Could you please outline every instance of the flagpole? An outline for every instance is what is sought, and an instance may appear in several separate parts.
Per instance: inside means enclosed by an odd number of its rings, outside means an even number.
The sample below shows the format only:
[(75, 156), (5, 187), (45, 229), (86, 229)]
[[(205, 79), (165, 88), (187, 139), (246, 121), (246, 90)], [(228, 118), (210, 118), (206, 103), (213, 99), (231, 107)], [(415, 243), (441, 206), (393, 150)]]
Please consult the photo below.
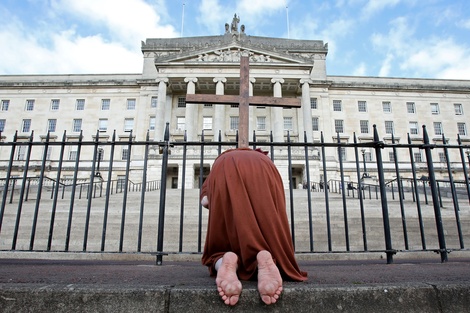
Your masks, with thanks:
[(182, 7), (182, 14), (181, 29), (181, 37), (183, 37), (184, 23), (184, 15), (185, 7), (185, 3), (183, 0)]

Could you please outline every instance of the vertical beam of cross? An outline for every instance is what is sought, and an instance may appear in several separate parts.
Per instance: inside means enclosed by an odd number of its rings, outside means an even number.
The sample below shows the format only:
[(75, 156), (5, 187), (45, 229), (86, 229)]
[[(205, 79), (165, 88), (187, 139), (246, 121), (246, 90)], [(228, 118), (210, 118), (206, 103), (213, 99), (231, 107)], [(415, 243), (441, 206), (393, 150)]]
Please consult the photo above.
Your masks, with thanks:
[(235, 104), (239, 105), (238, 145), (239, 148), (245, 148), (249, 147), (249, 105), (272, 106), (301, 108), (301, 100), (298, 98), (281, 98), (277, 97), (249, 96), (249, 89), (250, 85), (249, 78), (249, 58), (246, 56), (241, 56), (240, 61), (240, 91), (238, 96), (232, 95), (217, 95), (195, 94), (186, 94), (186, 102), (191, 103), (216, 104), (224, 104), (228, 105)]

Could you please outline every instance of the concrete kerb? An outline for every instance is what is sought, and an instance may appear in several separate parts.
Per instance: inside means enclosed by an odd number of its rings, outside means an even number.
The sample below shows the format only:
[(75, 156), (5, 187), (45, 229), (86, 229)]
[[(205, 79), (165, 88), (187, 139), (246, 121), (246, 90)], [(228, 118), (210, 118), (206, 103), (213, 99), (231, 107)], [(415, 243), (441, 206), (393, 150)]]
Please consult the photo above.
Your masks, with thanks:
[(243, 290), (240, 302), (234, 307), (228, 307), (222, 304), (214, 288), (182, 287), (163, 287), (147, 286), (139, 288), (116, 288), (89, 286), (74, 287), (70, 286), (22, 286), (0, 285), (0, 301), (2, 312), (147, 312), (305, 312), (428, 312), (469, 312), (470, 304), (470, 285), (445, 284), (431, 285), (425, 283), (394, 286), (319, 287), (313, 288), (286, 287), (279, 303), (269, 306), (261, 302), (254, 283)]

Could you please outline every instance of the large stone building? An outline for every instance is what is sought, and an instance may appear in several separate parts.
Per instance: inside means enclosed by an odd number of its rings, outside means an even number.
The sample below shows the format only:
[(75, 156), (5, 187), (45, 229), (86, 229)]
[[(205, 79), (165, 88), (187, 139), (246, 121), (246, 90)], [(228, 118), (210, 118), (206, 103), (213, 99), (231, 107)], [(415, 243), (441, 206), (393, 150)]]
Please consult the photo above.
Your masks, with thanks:
[[(65, 130), (66, 141), (76, 141), (81, 131), (84, 141), (94, 141), (97, 133), (101, 142), (110, 141), (114, 130), (118, 140), (127, 141), (131, 130), (135, 141), (145, 141), (148, 130), (152, 141), (162, 140), (166, 123), (169, 123), (170, 141), (182, 141), (186, 132), (187, 141), (200, 141), (204, 129), (204, 141), (218, 140), (235, 141), (238, 124), (238, 106), (187, 104), (184, 96), (193, 93), (226, 95), (239, 93), (240, 55), (248, 55), (250, 62), (250, 94), (255, 95), (300, 98), (302, 106), (298, 109), (291, 109), (257, 106), (250, 107), (250, 134), (255, 132), (257, 141), (269, 141), (280, 142), (287, 141), (304, 142), (304, 132), (309, 143), (319, 142), (322, 131), (326, 142), (336, 142), (338, 134), (341, 141), (351, 143), (355, 132), (359, 143), (373, 140), (372, 126), (376, 124), (381, 140), (390, 143), (392, 133), (397, 143), (406, 143), (408, 134), (414, 142), (422, 143), (422, 125), (426, 125), (431, 139), (441, 143), (444, 132), (449, 143), (455, 144), (458, 133), (464, 144), (469, 144), (470, 80), (458, 80), (335, 76), (327, 75), (326, 62), (328, 45), (320, 40), (296, 40), (250, 36), (245, 33), (245, 26), (225, 24), (225, 33), (219, 36), (176, 38), (168, 39), (152, 38), (142, 42), (143, 72), (134, 74), (88, 75), (14, 75), (0, 76), (0, 128), (2, 141), (11, 141), (18, 130), (18, 141), (27, 141), (34, 130), (35, 140), (43, 140), (49, 131), (52, 141), (61, 140)], [(172, 153), (169, 165), (171, 185), (177, 188), (182, 169), (180, 151), (177, 147)], [(188, 162), (185, 186), (189, 188), (197, 187), (199, 173), (197, 160)], [(317, 149), (311, 149), (310, 177), (317, 182), (322, 174)], [(356, 167), (354, 152), (345, 150), (343, 155), (347, 177), (353, 179)], [(158, 148), (150, 150), (149, 172), (157, 178), (159, 173)], [(300, 158), (292, 164), (296, 184), (305, 179), (304, 161)], [(336, 149), (328, 149), (327, 158), (330, 168), (337, 168), (338, 157)], [(144, 147), (134, 147), (131, 158), (136, 165), (144, 158)], [(287, 164), (281, 149), (277, 163), (283, 176), (287, 177)], [(121, 145), (114, 157), (117, 162), (127, 159), (127, 145)], [(75, 159), (77, 146), (66, 146), (66, 161)], [(207, 170), (217, 154), (215, 148), (206, 152)], [(362, 156), (373, 165), (374, 155), (372, 149), (365, 149)], [(9, 149), (0, 151), (3, 168), (9, 158)], [(51, 147), (48, 157), (51, 161), (57, 159), (58, 147)], [(18, 146), (16, 159), (22, 159), (26, 146)], [(81, 159), (92, 159), (92, 150), (82, 152)], [(392, 163), (393, 154), (385, 154), (384, 161)], [(32, 158), (39, 160), (41, 156), (39, 149)], [(104, 161), (108, 157), (106, 147), (103, 154)], [(422, 161), (418, 150), (416, 163)], [(436, 151), (436, 160), (443, 157)], [(404, 152), (399, 158), (408, 158)]]

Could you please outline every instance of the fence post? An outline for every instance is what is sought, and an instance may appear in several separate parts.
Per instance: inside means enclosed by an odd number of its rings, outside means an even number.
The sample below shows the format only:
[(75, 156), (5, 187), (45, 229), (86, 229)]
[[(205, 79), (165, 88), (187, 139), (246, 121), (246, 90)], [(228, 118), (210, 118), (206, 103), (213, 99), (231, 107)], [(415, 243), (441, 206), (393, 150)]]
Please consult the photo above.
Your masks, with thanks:
[(407, 227), (405, 210), (404, 205), (404, 199), (402, 183), (400, 173), (396, 148), (394, 135), (392, 133), (392, 142), (393, 146), (392, 150), (393, 150), (394, 159), (398, 192), (400, 207), (402, 221), (402, 225), (404, 238), (405, 249), (409, 251), (408, 234)]
[(457, 227), (457, 229), (459, 237), (460, 249), (464, 249), (463, 233), (462, 232), (460, 219), (459, 212), (460, 211), (459, 206), (458, 200), (453, 177), (452, 172), (447, 145), (446, 140), (444, 134), (442, 134), (443, 143), (446, 162), (449, 178), (449, 180), (452, 196)]
[(166, 192), (167, 174), (167, 170), (169, 150), (169, 124), (167, 121), (166, 125), (163, 142), (160, 142), (159, 145), (162, 152), (161, 180), (160, 201), (159, 208), (158, 230), (156, 264), (158, 265), (162, 265), (163, 255), (163, 244), (164, 228), (165, 214)]
[(366, 251), (368, 250), (367, 243), (367, 237), (365, 221), (364, 207), (363, 194), (363, 187), (364, 189), (361, 179), (360, 169), (359, 162), (359, 154), (358, 150), (356, 133), (354, 133), (355, 154), (356, 164), (356, 168), (358, 184), (358, 194), (360, 205), (361, 220), (362, 230), (363, 242), (364, 250)]
[[(52, 243), (54, 227), (55, 217), (56, 213), (58, 196), (60, 185), (60, 180), (62, 169), (63, 159), (65, 148), (66, 135), (66, 131), (64, 131), (61, 143), (60, 145), (61, 149), (60, 148), (59, 162), (57, 168), (56, 183), (55, 181), (53, 192), (53, 203), (51, 213), (48, 242), (47, 245), (47, 251), (50, 251)], [(63, 191), (65, 188), (63, 186)]]
[(179, 252), (182, 252), (183, 246), (183, 232), (184, 216), (185, 194), (185, 186), (186, 170), (187, 148), (187, 132), (185, 129), (184, 136), (184, 140), (183, 140), (185, 144), (183, 145), (182, 168), (181, 187), (181, 194), (180, 213), (180, 217), (179, 238)]
[(376, 159), (380, 190), (381, 196), (381, 201), (383, 220), (385, 243), (386, 247), (387, 263), (389, 264), (393, 263), (393, 255), (397, 252), (393, 250), (392, 245), (389, 217), (388, 207), (386, 195), (386, 191), (384, 173), (381, 151), (384, 145), (382, 141), (380, 141), (377, 129), (375, 124), (373, 125), (374, 133), (374, 146), (376, 155)]
[[(462, 168), (464, 175), (465, 182), (468, 198), (470, 203), (470, 183), (469, 179), (466, 165), (466, 161), (464, 155), (461, 139), (459, 134), (457, 138), (457, 139), (459, 146), (459, 151), (461, 159), (462, 164)], [(470, 155), (469, 153), (469, 157), (470, 159)]]
[(416, 175), (416, 170), (413, 152), (411, 144), (411, 138), (409, 132), (407, 137), (408, 141), (409, 147), (409, 152), (411, 164), (413, 180), (412, 181), (412, 185), (414, 198), (416, 198), (416, 203), (419, 222), (419, 225), (421, 237), (421, 242), (423, 250), (426, 249), (426, 244), (424, 231), (424, 227), (422, 214), (419, 193), (419, 188)]
[[(304, 131), (305, 155), (305, 162), (306, 168), (305, 166), (306, 182), (306, 187), (308, 203), (308, 210), (309, 228), (310, 250), (312, 253), (314, 250), (313, 227), (312, 211), (311, 192), (310, 170), (309, 162), (308, 145), (308, 144), (306, 131)], [(254, 140), (255, 142), (255, 138), (254, 136)]]
[(28, 172), (31, 157), (32, 149), (33, 138), (34, 132), (31, 132), (28, 143), (28, 151), (26, 155), (26, 160), (25, 160), (23, 173), (22, 182), (19, 199), (15, 226), (14, 230), (12, 246), (12, 250), (15, 250), (16, 248), (17, 241), (19, 229), (22, 210), (24, 199), (24, 195), (26, 187), (26, 183)]
[(437, 231), (441, 258), (441, 262), (447, 262), (447, 251), (444, 232), (442, 219), (439, 202), (434, 169), (431, 150), (435, 147), (430, 145), (428, 136), (425, 125), (423, 125), (423, 137), (424, 147), (428, 169), (429, 177), (429, 182), (431, 190)]
[(325, 148), (323, 132), (321, 132), (321, 150), (322, 154), (323, 174), (323, 182), (321, 182), (323, 185), (325, 199), (326, 213), (327, 231), (328, 247), (328, 251), (332, 251), (331, 225), (330, 222), (329, 200), (328, 189), (329, 189), (328, 185), (327, 176), (326, 159)]
[[(7, 199), (8, 188), (10, 183), (11, 174), (14, 157), (16, 147), (17, 137), (17, 131), (16, 131), (14, 136), (13, 143), (11, 149), (9, 162), (6, 174), (5, 183), (3, 192), (2, 197), (2, 201), (0, 211), (0, 234), (2, 228), (4, 213), (5, 208)], [(10, 192), (13, 194), (13, 191)]]
[(40, 204), (42, 192), (44, 176), (45, 167), (49, 145), (50, 136), (50, 132), (48, 132), (46, 136), (45, 144), (44, 146), (43, 157), (41, 165), (38, 187), (36, 200), (33, 220), (31, 234), (29, 250), (33, 250), (34, 242), (36, 231)]
[(338, 148), (337, 146), (338, 157), (340, 168), (340, 184), (339, 189), (341, 193), (342, 197), (343, 215), (344, 226), (345, 232), (345, 237), (346, 251), (350, 251), (349, 232), (348, 217), (347, 210), (346, 197), (345, 190), (344, 175), (343, 158), (341, 142), (339, 133), (337, 133), (337, 138)]

